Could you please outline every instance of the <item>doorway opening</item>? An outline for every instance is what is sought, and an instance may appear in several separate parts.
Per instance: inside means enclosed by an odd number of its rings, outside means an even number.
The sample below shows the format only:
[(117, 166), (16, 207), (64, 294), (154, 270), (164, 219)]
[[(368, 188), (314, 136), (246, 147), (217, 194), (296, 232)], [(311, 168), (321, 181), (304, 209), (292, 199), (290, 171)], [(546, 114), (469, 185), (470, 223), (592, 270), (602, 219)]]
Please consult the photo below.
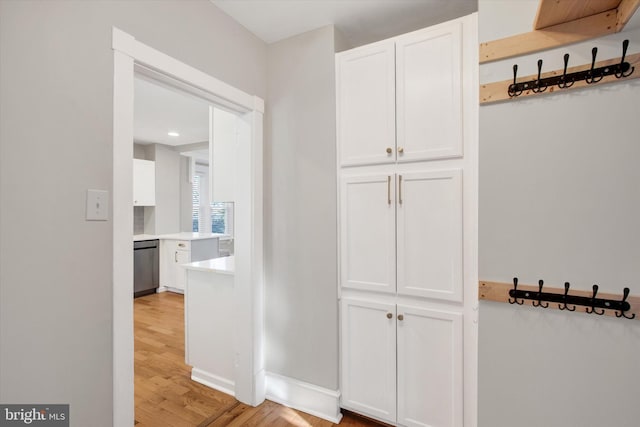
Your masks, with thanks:
[(112, 47), (114, 51), (113, 168), (113, 398), (114, 404), (113, 425), (131, 425), (134, 419), (133, 342), (133, 262), (130, 251), (133, 232), (133, 213), (131, 208), (133, 197), (132, 183), (134, 75), (142, 75), (199, 97), (235, 113), (238, 117), (236, 164), (234, 168), (234, 186), (236, 193), (234, 208), (234, 250), (235, 256), (234, 297), (232, 326), (236, 332), (233, 345), (236, 398), (245, 404), (256, 405), (264, 400), (263, 322), (262, 183), (262, 133), (264, 104), (261, 99), (241, 91), (146, 45), (121, 30), (114, 28)]

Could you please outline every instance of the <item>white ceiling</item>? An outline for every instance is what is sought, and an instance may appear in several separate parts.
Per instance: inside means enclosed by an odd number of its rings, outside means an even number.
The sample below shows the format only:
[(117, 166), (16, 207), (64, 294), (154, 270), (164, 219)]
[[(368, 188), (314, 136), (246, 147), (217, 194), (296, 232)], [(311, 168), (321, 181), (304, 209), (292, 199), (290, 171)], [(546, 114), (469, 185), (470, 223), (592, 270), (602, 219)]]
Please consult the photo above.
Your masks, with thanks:
[(359, 46), (429, 26), (471, 13), (478, 10), (477, 0), (210, 0), (218, 7), (265, 42), (272, 43), (308, 31), (328, 25), (333, 23), (352, 47)]
[[(401, 34), (473, 12), (477, 10), (477, 0), (210, 0), (237, 21), (266, 42), (270, 43), (333, 23), (353, 47)], [(208, 141), (208, 102), (184, 92), (163, 86), (157, 82), (151, 82), (143, 77), (135, 77), (134, 140), (138, 144), (156, 143), (174, 146)], [(179, 132), (180, 136), (175, 138), (167, 134), (171, 131)]]
[[(184, 92), (162, 86), (156, 82), (152, 82), (137, 76), (134, 83), (134, 143), (157, 143), (174, 146), (208, 141), (209, 106), (208, 102)], [(171, 131), (179, 132), (180, 136), (174, 137), (167, 135)]]

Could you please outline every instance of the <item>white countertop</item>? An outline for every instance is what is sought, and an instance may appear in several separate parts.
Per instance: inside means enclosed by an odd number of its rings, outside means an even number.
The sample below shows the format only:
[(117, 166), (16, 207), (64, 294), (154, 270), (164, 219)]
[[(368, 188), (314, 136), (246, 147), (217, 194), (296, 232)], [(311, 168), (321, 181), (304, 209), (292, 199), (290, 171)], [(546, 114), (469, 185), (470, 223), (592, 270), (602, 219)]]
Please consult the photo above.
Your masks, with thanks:
[(152, 240), (156, 239), (177, 240), (196, 240), (218, 238), (229, 238), (230, 235), (218, 233), (209, 233), (187, 232), (179, 232), (181, 233), (176, 233), (157, 235), (143, 234), (133, 235), (133, 241)]
[(133, 236), (133, 241), (137, 241), (154, 240), (158, 239), (158, 236), (154, 235), (146, 234), (139, 234)]
[(210, 272), (233, 275), (235, 271), (235, 267), (234, 256), (227, 257), (215, 258), (212, 259), (185, 264), (181, 265), (186, 269)]

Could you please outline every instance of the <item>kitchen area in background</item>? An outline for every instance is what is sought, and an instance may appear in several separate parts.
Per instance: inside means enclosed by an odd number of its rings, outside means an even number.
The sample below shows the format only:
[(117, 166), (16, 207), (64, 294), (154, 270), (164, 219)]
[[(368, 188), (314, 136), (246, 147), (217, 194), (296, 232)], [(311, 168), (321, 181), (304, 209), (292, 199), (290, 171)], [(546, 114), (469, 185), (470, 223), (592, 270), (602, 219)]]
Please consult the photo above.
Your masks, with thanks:
[(167, 291), (185, 293), (187, 275), (184, 266), (190, 263), (225, 257), (234, 257), (234, 176), (237, 115), (213, 105), (208, 101), (141, 75), (137, 75), (135, 81), (133, 161), (133, 185), (134, 297)]

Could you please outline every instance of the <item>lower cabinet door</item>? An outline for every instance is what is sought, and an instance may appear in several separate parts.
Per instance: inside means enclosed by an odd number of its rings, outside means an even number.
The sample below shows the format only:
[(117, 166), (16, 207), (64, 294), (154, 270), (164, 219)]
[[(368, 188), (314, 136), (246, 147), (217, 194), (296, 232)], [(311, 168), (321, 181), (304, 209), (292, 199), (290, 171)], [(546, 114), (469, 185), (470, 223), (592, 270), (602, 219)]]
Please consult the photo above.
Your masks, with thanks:
[(190, 262), (190, 251), (178, 250), (174, 253), (175, 266), (174, 264), (175, 272), (175, 281), (173, 286), (178, 289), (184, 291), (186, 284), (186, 271), (182, 265)]
[(342, 407), (388, 422), (395, 423), (396, 419), (396, 326), (395, 305), (370, 302), (357, 299), (343, 298), (341, 302), (341, 310), (342, 386)]
[(463, 427), (463, 318), (461, 313), (417, 308), (408, 306), (397, 305), (397, 349), (398, 425), (406, 426), (437, 427)]

